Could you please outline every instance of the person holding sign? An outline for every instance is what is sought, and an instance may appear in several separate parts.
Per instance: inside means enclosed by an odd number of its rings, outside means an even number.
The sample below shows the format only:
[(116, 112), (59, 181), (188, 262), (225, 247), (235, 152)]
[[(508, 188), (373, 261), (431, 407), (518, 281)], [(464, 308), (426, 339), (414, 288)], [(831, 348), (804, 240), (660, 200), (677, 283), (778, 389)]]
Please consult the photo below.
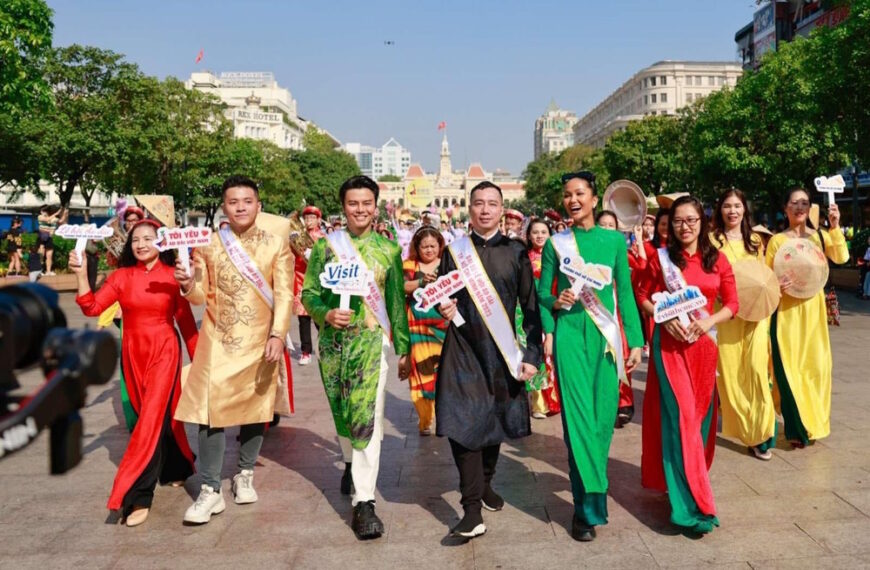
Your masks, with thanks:
[[(826, 437), (830, 434), (830, 406), (832, 369), (833, 365), (824, 295), (824, 282), (796, 284), (786, 269), (780, 279), (782, 295), (778, 309), (771, 318), (771, 334), (774, 375), (780, 395), (780, 403), (786, 437), (795, 448), (801, 448), (814, 440)], [(809, 194), (801, 188), (796, 188), (787, 193), (784, 206), (789, 225), (788, 229), (773, 236), (768, 245), (765, 262), (776, 272), (778, 265), (788, 266), (788, 258), (777, 264), (777, 252), (792, 240), (800, 240), (791, 243), (807, 245), (816, 250), (821, 263), (827, 263), (827, 259), (839, 264), (848, 262), (849, 254), (844, 235), (840, 226), (840, 214), (837, 204), (831, 203), (828, 209), (829, 230), (816, 229), (809, 220), (810, 200)]]
[(413, 293), (435, 282), (438, 268), (445, 243), (442, 233), (432, 227), (423, 226), (413, 235), (409, 249), (409, 257), (403, 264), (411, 347), (411, 369), (409, 380), (412, 402), (418, 414), (420, 435), (427, 436), (432, 435), (432, 426), (435, 416), (435, 398), (436, 376), (443, 342), (448, 324), (433, 305), (419, 310)]
[[(771, 460), (776, 438), (776, 415), (769, 371), (769, 317), (756, 322), (745, 320), (736, 315), (732, 320), (722, 323), (718, 332), (719, 358), (717, 382), (722, 414), (722, 435), (739, 438), (759, 460)], [(764, 251), (761, 237), (751, 230), (747, 203), (743, 192), (737, 189), (729, 189), (721, 195), (714, 211), (711, 241), (728, 259), (731, 264), (749, 260), (757, 264), (763, 263)], [(755, 269), (765, 270), (762, 265)]]
[[(372, 221), (377, 209), (379, 185), (366, 176), (355, 176), (342, 183), (339, 194), (347, 224), (347, 230), (338, 229), (313, 245), (302, 291), (302, 304), (320, 328), (319, 345), (320, 372), (335, 424), (345, 464), (341, 485), (341, 494), (349, 494), (354, 487), (352, 527), (359, 540), (377, 538), (384, 533), (384, 525), (375, 512), (375, 492), (383, 433), (385, 389), (388, 369), (387, 352), (391, 340), (399, 358), (398, 373), (400, 379), (408, 378), (411, 366), (408, 354), (411, 350), (403, 287), (401, 249), (399, 245), (372, 230)], [(356, 284), (361, 276), (365, 276), (362, 290), (354, 294), (348, 294), (343, 286)], [(330, 275), (330, 268), (345, 269), (341, 275)], [(334, 290), (325, 286), (335, 282)], [(341, 306), (344, 298), (349, 306)]]
[[(563, 175), (563, 205), (573, 221), (572, 228), (551, 237), (544, 247), (538, 293), (541, 305), (551, 311), (555, 320), (554, 353), (562, 411), (563, 433), (569, 456), (570, 476), (574, 505), (571, 536), (577, 541), (591, 541), (596, 537), (595, 526), (607, 524), (607, 460), (617, 414), (620, 384), (640, 361), (643, 342), (641, 326), (632, 292), (625, 240), (619, 232), (595, 226), (595, 211), (598, 201), (594, 174), (586, 170)], [(585, 283), (567, 271), (565, 260), (577, 260), (587, 274), (605, 275), (601, 283)], [(625, 358), (620, 329), (624, 328), (630, 350)], [(556, 280), (558, 295), (551, 287)], [(616, 313), (617, 297), (620, 311)]]
[(266, 425), (273, 420), (280, 385), (278, 377), (292, 310), (292, 259), (287, 241), (258, 227), (256, 221), (260, 206), (257, 184), (245, 176), (231, 176), (224, 181), (222, 188), (222, 208), (229, 226), (211, 234), (211, 244), (193, 251), (193, 275), (189, 274), (179, 259), (174, 276), (192, 304), (206, 305), (198, 346), (182, 391), (175, 418), (197, 426), (202, 485), (198, 498), (184, 515), (184, 522), (202, 524), (225, 509), (220, 480), (226, 445), (224, 428), (240, 425), (239, 473), (233, 477), (232, 490), (236, 504), (254, 503), (259, 498), (253, 486), (253, 469), (260, 450)]
[[(458, 269), (466, 287), (457, 293), (452, 301), (440, 305), (439, 311), (450, 322), (458, 312), (467, 322), (458, 328), (454, 323), (448, 328), (441, 354), (436, 385), (436, 435), (448, 437), (459, 473), (464, 517), (451, 531), (451, 535), (470, 538), (487, 532), (481, 514), (481, 507), (494, 512), (502, 509), (504, 501), (490, 486), (499, 456), (500, 445), (505, 437), (516, 438), (531, 435), (530, 416), (525, 382), (534, 376), (542, 361), (542, 328), (531, 264), (523, 244), (499, 232), (499, 225), (504, 208), (501, 188), (485, 180), (471, 189), (469, 211), (473, 232), (453, 242), (442, 256), (438, 274), (446, 275)], [(521, 350), (515, 335), (515, 319), (517, 303), (525, 316), (523, 325), (528, 343), (525, 350)]]
[(119, 302), (124, 311), (124, 334), (122, 338), (122, 360), (123, 380), (136, 419), (135, 426), (117, 472), (108, 505), (108, 509), (121, 509), (128, 526), (141, 525), (147, 518), (157, 482), (181, 484), (194, 472), (194, 458), (188, 444), (183, 424), (172, 419), (181, 393), (182, 346), (175, 329), (177, 322), (190, 357), (194, 356), (198, 336), (195, 321), (188, 301), (182, 297), (174, 277), (175, 252), (159, 252), (155, 246), (158, 224), (150, 219), (135, 224), (129, 233), (116, 270), (95, 294), (90, 290), (81, 253), (74, 249), (69, 256), (69, 266), (76, 276), (78, 284), (77, 302), (86, 316), (96, 317), (115, 302)]
[[(715, 449), (716, 425), (716, 373), (718, 354), (714, 326), (733, 318), (739, 306), (734, 276), (730, 263), (710, 242), (708, 224), (701, 202), (692, 196), (682, 196), (672, 204), (667, 248), (661, 248), (649, 260), (649, 264), (636, 293), (644, 311), (656, 320), (651, 342), (651, 363), (648, 373), (644, 404), (642, 443), (642, 483), (645, 487), (667, 492), (672, 510), (670, 519), (675, 524), (697, 534), (709, 533), (719, 524), (708, 473)], [(722, 308), (714, 312), (713, 304), (718, 297)], [(664, 322), (662, 315), (678, 315)]]

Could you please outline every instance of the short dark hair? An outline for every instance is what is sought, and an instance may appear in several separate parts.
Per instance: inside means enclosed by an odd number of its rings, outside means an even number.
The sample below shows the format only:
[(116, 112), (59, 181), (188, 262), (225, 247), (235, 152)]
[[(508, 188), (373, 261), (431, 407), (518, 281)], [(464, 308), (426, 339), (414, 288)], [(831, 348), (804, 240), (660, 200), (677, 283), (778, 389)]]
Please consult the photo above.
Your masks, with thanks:
[(605, 209), (600, 211), (596, 214), (595, 219), (596, 224), (600, 223), (601, 219), (605, 217), (605, 216), (609, 216), (613, 218), (616, 222), (618, 227), (619, 222), (618, 218), (614, 212), (610, 210)]
[(248, 187), (254, 191), (259, 200), (259, 190), (257, 184), (249, 177), (241, 175), (232, 175), (225, 179), (222, 185), (221, 194), (222, 200), (225, 199), (225, 196), (228, 189), (235, 187)]
[(368, 189), (374, 194), (375, 202), (377, 203), (379, 196), (379, 186), (374, 180), (367, 176), (363, 175), (357, 175), (348, 179), (340, 186), (339, 193), (340, 202), (343, 206), (347, 192), (354, 189)]
[(561, 176), (561, 181), (563, 186), (572, 179), (578, 178), (586, 181), (593, 192), (597, 196), (596, 179), (595, 174), (590, 171), (582, 170), (584, 171), (579, 171), (566, 173)]
[(491, 188), (497, 190), (500, 196), (503, 197), (502, 189), (497, 185), (492, 182), (486, 180), (479, 183), (472, 188), (469, 194), (469, 201), (472, 199), (473, 195), (476, 191)]

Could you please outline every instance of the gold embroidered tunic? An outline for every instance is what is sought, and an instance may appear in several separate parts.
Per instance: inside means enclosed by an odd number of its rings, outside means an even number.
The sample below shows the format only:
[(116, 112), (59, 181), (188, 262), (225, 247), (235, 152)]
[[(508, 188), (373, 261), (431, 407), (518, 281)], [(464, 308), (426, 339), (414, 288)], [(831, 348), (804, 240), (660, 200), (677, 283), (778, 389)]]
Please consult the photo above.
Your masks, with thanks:
[(273, 290), (274, 310), (270, 308), (253, 284), (244, 278), (232, 262), (216, 232), (209, 246), (194, 250), (192, 258), (195, 271), (195, 285), (186, 297), (193, 304), (206, 306), (196, 351), (188, 376), (182, 382), (182, 392), (174, 418), (186, 422), (221, 427), (270, 422), (275, 411), (278, 382), (278, 363), (267, 363), (264, 356), (265, 346), (271, 335), (283, 340), (289, 330), (292, 308), (293, 259), (286, 241), (253, 225), (237, 238)]

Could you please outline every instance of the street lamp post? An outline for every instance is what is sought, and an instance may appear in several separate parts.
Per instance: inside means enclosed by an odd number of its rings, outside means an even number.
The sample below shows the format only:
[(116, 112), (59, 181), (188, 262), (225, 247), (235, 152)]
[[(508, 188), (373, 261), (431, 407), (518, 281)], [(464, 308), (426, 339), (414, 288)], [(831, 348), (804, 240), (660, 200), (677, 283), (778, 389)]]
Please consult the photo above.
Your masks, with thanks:
[(856, 232), (863, 226), (862, 222), (861, 209), (859, 205), (859, 186), (857, 162), (853, 162), (851, 167), (852, 181), (852, 226)]

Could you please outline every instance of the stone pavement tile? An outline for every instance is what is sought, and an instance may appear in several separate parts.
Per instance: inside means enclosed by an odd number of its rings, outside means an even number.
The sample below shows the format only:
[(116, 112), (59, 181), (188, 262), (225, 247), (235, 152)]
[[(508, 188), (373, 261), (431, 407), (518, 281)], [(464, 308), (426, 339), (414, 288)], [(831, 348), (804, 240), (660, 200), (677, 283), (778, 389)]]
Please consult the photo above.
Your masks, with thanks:
[[(762, 473), (748, 473), (738, 475), (742, 480), (759, 494), (775, 494), (785, 489), (795, 489), (805, 491), (821, 491), (830, 490), (837, 491), (845, 489), (870, 488), (870, 471), (855, 467), (845, 467), (833, 465), (823, 465), (789, 472), (786, 476), (773, 476)], [(714, 484), (714, 492), (717, 490)]]
[(388, 543), (393, 544), (410, 543), (424, 545), (438, 545), (448, 534), (450, 528), (459, 522), (461, 509), (456, 509), (443, 500), (439, 500), (425, 501), (420, 504), (395, 504), (385, 505), (384, 508), (392, 512), (392, 522), (388, 532)]
[(866, 516), (870, 517), (870, 488), (866, 489), (843, 490), (836, 492), (837, 496), (862, 512)]
[(769, 558), (785, 559), (824, 555), (826, 550), (794, 524), (783, 523), (776, 525), (760, 525), (718, 528), (708, 535), (698, 539), (690, 538), (681, 534), (673, 535), (659, 534), (650, 530), (640, 530), (639, 534), (657, 562), (662, 566), (679, 566), (694, 567), (705, 563), (719, 564)]
[(140, 569), (187, 568), (207, 568), (211, 570), (237, 570), (241, 568), (292, 568), (292, 561), (298, 554), (298, 547), (286, 547), (282, 545), (270, 545), (266, 547), (249, 547), (243, 552), (236, 553), (206, 549), (193, 552), (186, 550), (164, 553), (171, 554), (171, 559), (167, 559), (163, 553), (157, 556), (146, 553), (126, 554), (119, 559), (114, 567), (118, 570)]
[(808, 522), (800, 524), (800, 528), (821, 545), (825, 548), (837, 554), (853, 555), (870, 553), (870, 541), (868, 537), (870, 533), (870, 517), (857, 520)]
[[(465, 544), (449, 547), (425, 543), (413, 544), (409, 543), (397, 544), (385, 543), (381, 539), (358, 544), (357, 548), (344, 548), (331, 546), (300, 548), (289, 566), (296, 570), (334, 568), (342, 569), (357, 568), (404, 568), (411, 567), (417, 570), (470, 570), (474, 568), (474, 555), (471, 544)], [(320, 542), (330, 544), (329, 536)]]
[[(241, 545), (264, 544), (275, 543), (285, 547), (296, 546), (307, 548), (326, 541), (333, 546), (353, 547), (359, 543), (350, 526), (350, 517), (341, 517), (334, 514), (309, 513), (304, 516), (293, 517), (286, 513), (262, 512), (234, 515), (223, 537), (217, 545), (217, 549), (233, 551)], [(391, 519), (390, 513), (378, 508), (378, 515), (383, 520), (388, 538)]]
[(805, 570), (809, 569), (818, 570), (854, 570), (870, 568), (870, 559), (845, 555), (825, 556), (780, 560), (775, 559), (761, 560), (752, 560), (748, 562), (754, 570)]
[(851, 504), (831, 492), (793, 491), (773, 495), (734, 497), (717, 502), (718, 517), (723, 526), (743, 524), (773, 523), (787, 521), (808, 521), (842, 520), (852, 518), (862, 518), (866, 516)]
[(551, 541), (526, 544), (507, 542), (501, 539), (495, 532), (491, 532), (473, 541), (475, 568), (482, 569), (499, 568), (503, 569), (514, 568), (552, 569), (563, 568), (629, 568), (636, 569), (659, 568), (636, 532), (628, 531), (610, 532), (606, 530), (600, 533), (594, 542), (582, 543), (575, 541), (568, 535), (557, 531), (557, 536)]
[(756, 458), (748, 452), (747, 447), (736, 441), (718, 436), (716, 452), (714, 460), (714, 468), (717, 472), (743, 474), (756, 473), (770, 474), (775, 473), (779, 476), (788, 476), (782, 472), (794, 471), (796, 468), (777, 454), (769, 461), (762, 461)]
[(113, 568), (121, 555), (118, 551), (101, 554), (66, 554), (62, 556), (54, 556), (49, 554), (41, 553), (37, 549), (25, 553), (6, 555), (0, 555), (0, 568), (5, 568), (17, 570), (79, 570), (83, 568), (90, 570), (107, 570)]
[(714, 463), (709, 475), (714, 497), (717, 501), (729, 499), (733, 497), (738, 497), (753, 496), (758, 493), (743, 479), (742, 475), (732, 473), (720, 472), (714, 460)]
[(814, 445), (801, 450), (785, 450), (777, 449), (773, 450), (773, 454), (798, 469), (817, 468), (825, 466), (848, 467), (870, 467), (870, 458), (864, 450), (831, 448), (823, 439)]
[(539, 543), (554, 540), (554, 533), (546, 507), (523, 507), (519, 508), (507, 503), (502, 511), (495, 512), (483, 511), (483, 516), (487, 529), (487, 533), (493, 538), (504, 544), (525, 543)]

